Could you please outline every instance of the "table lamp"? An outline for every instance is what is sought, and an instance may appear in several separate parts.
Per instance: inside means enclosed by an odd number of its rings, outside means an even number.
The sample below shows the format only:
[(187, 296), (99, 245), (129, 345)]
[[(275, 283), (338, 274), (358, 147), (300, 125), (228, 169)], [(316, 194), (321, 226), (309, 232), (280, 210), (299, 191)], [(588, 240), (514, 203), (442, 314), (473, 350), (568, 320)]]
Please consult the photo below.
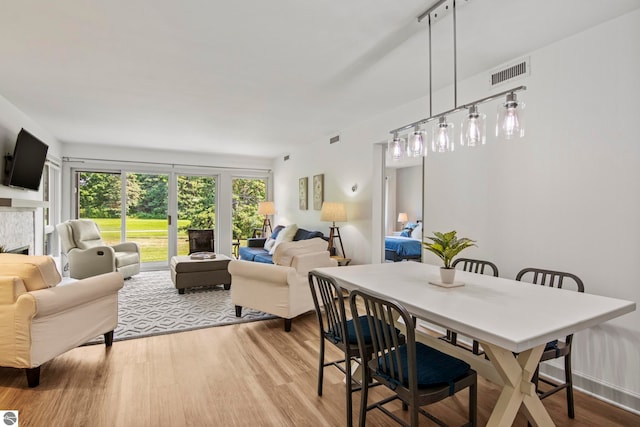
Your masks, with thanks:
[[(268, 237), (272, 232), (272, 229), (269, 217), (267, 216), (275, 214), (275, 209), (274, 202), (270, 201), (266, 201), (262, 202), (259, 202), (258, 209), (258, 215), (264, 215), (264, 218), (262, 230), (264, 237)], [(267, 234), (267, 229), (269, 229), (269, 234)]]
[(339, 227), (335, 225), (335, 222), (343, 222), (347, 221), (346, 209), (344, 203), (330, 202), (324, 202), (322, 206), (320, 220), (332, 222), (332, 226), (330, 228), (329, 242), (328, 249), (331, 254), (335, 253), (337, 248), (334, 243), (334, 239), (338, 239), (343, 258), (347, 258), (343, 246), (340, 234)]
[(407, 224), (408, 220), (408, 216), (407, 213), (402, 212), (398, 214), (398, 218), (397, 221), (402, 225), (401, 229), (403, 229), (406, 222)]

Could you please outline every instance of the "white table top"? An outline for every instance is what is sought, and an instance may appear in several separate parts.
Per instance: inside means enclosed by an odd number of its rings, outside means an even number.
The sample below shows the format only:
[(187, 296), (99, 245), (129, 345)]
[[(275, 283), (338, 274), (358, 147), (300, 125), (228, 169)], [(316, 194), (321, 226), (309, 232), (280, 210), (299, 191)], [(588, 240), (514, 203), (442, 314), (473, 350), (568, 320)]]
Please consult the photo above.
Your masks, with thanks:
[(361, 288), (396, 300), (415, 316), (482, 341), (494, 344), (513, 352), (520, 352), (563, 336), (591, 327), (635, 310), (636, 306), (634, 302), (538, 285), (485, 275), (456, 271), (456, 281), (465, 282), (464, 287), (444, 288), (428, 284), (429, 279), (439, 280), (439, 267), (416, 262), (401, 262), (341, 267), (318, 268), (314, 271), (334, 277), (343, 288), (350, 290)]

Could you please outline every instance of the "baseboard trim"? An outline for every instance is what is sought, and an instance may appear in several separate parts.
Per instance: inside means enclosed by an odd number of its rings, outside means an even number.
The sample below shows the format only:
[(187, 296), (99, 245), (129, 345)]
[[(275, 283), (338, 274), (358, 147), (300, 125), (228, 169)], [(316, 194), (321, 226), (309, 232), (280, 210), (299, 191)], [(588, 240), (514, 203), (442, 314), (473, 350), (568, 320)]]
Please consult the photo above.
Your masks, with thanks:
[[(616, 388), (608, 384), (605, 384), (588, 377), (582, 376), (574, 371), (573, 378), (574, 389), (611, 404), (615, 406), (638, 415), (640, 415), (640, 396), (627, 391)], [(541, 375), (550, 378), (555, 381), (563, 381), (564, 375), (564, 369), (548, 364), (544, 364), (541, 368)]]

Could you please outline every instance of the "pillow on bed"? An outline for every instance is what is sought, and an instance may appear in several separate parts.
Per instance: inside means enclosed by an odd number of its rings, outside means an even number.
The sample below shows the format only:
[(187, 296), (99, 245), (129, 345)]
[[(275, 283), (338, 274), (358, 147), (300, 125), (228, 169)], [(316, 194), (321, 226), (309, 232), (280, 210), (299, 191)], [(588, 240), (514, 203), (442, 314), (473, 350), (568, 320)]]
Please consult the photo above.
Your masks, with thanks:
[(418, 223), (416, 228), (413, 229), (410, 234), (410, 237), (414, 239), (421, 240), (422, 238), (422, 223)]
[(400, 234), (400, 236), (405, 237), (410, 237), (411, 235), (411, 229), (407, 229), (405, 228)]

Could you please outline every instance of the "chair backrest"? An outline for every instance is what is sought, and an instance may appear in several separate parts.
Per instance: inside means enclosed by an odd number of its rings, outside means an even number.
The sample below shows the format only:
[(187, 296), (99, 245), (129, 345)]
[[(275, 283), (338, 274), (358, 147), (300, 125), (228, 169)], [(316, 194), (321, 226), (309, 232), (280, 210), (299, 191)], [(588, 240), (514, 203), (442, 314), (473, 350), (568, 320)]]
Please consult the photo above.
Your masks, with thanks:
[(214, 233), (214, 229), (188, 229), (189, 249), (189, 254), (196, 252), (215, 252)]
[(60, 237), (63, 251), (67, 253), (72, 249), (76, 248), (81, 249), (88, 249), (99, 246), (104, 246), (105, 244), (101, 237), (99, 229), (97, 225), (93, 220), (83, 219), (69, 220), (56, 226), (56, 229)]
[[(483, 274), (489, 274), (489, 270), (491, 270), (491, 274), (496, 277), (500, 276), (499, 275), (497, 266), (493, 263), (488, 261), (466, 258), (458, 258), (453, 262), (452, 267), (455, 268), (457, 264), (462, 264), (462, 270), (468, 272)], [(484, 271), (487, 270), (487, 273)]]
[(535, 268), (525, 268), (516, 274), (516, 281), (526, 281), (535, 284), (565, 289), (563, 286), (568, 283), (564, 280), (569, 278), (568, 282), (572, 282), (575, 286), (575, 290), (579, 292), (584, 292), (584, 286), (582, 280), (574, 274), (564, 272)]
[(328, 339), (334, 344), (348, 343), (348, 334), (346, 322), (346, 315), (343, 292), (342, 288), (336, 283), (334, 279), (316, 272), (312, 271), (308, 273), (309, 283), (320, 330), (320, 335)]
[[(382, 299), (366, 292), (359, 290), (353, 290), (350, 295), (350, 309), (353, 317), (366, 316), (366, 324), (368, 325), (373, 353), (382, 356), (373, 358), (376, 372), (384, 376), (391, 383), (399, 385), (408, 384), (410, 389), (417, 388), (417, 378), (414, 321), (405, 308), (395, 301)], [(363, 345), (365, 341), (365, 333), (361, 322), (354, 322), (361, 354), (366, 354)], [(407, 366), (405, 367), (401, 351), (392, 351), (405, 343), (407, 349), (406, 360)], [(402, 334), (400, 330), (394, 327), (396, 321), (404, 323), (406, 332)], [(406, 374), (410, 378), (405, 378)]]

